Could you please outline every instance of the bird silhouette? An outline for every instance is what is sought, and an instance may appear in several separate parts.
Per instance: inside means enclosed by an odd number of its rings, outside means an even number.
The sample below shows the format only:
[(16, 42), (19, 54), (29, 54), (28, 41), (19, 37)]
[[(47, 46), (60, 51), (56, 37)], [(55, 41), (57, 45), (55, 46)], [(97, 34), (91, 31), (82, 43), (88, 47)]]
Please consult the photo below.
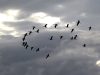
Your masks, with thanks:
[(89, 32), (92, 28), (90, 27), (92, 26), (88, 27), (89, 28)]
[(35, 51), (37, 52), (38, 51), (40, 51), (39, 48)]
[(23, 37), (22, 39), (24, 42), (25, 38), (25, 37)]
[(58, 25), (56, 23), (54, 27), (56, 28)]
[(39, 33), (39, 29), (35, 32)]
[(69, 39), (73, 40), (73, 36)]
[(46, 56), (46, 60), (49, 56), (50, 58), (49, 54)]
[(25, 44), (24, 40), (22, 43), (22, 46), (26, 45)]
[(32, 32), (33, 31), (29, 31), (29, 36)]
[(80, 21), (79, 19), (77, 23), (76, 21), (78, 27), (78, 24), (79, 26)]
[(86, 44), (84, 44), (83, 47), (86, 47)]
[(50, 37), (52, 38), (48, 38), (51, 40), (53, 40), (53, 36)]
[(71, 31), (71, 34), (74, 30), (74, 27)]
[(30, 46), (26, 45), (26, 49)]
[(43, 27), (47, 28), (47, 24), (46, 23), (44, 27), (43, 25)]
[(75, 35), (74, 40), (77, 40)]
[(76, 39), (77, 35), (76, 34), (74, 38), (76, 40), (78, 39)]
[(59, 36), (61, 40), (63, 37), (63, 36)]
[(33, 48), (35, 47), (31, 47), (31, 51)]
[(74, 36), (77, 37), (77, 35)]
[(66, 27), (65, 25), (65, 27), (69, 28), (69, 24), (68, 23)]
[(27, 45), (27, 42), (25, 42), (24, 47)]
[(33, 26), (32, 25), (33, 29), (33, 30), (37, 27)]
[(27, 35), (27, 33), (25, 33), (24, 36), (25, 38)]

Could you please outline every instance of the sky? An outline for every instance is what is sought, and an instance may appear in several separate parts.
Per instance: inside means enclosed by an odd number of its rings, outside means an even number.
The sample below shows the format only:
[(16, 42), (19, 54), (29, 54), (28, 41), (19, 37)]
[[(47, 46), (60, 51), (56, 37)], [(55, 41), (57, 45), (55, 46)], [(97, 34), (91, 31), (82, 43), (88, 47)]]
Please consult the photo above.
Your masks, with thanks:
[[(100, 0), (0, 0), (0, 75), (100, 75), (100, 20)], [(32, 34), (27, 36), (25, 40), (28, 44), (29, 45), (28, 49), (24, 49), (26, 48), (22, 46), (22, 39), (25, 33), (29, 33), (29, 31), (32, 31), (32, 33)], [(77, 40), (70, 40), (71, 37), (77, 35)], [(79, 19), (81, 23), (77, 26), (76, 23)], [(58, 24), (57, 28), (54, 28), (54, 24)], [(40, 51), (36, 52), (36, 48), (40, 48)], [(32, 25), (36, 27), (33, 31), (32, 28)], [(53, 36), (53, 40), (49, 40), (50, 37)], [(43, 27), (46, 23), (47, 24), (47, 28)], [(64, 27), (68, 24), (69, 24), (69, 28)], [(89, 26), (93, 27), (92, 28), (89, 32)], [(47, 54), (51, 56), (46, 59)], [(71, 33), (72, 28), (76, 29)], [(37, 29), (39, 29), (39, 33), (36, 33)], [(64, 36), (61, 40), (59, 36)], [(81, 46), (86, 43), (86, 47)], [(31, 49), (32, 45), (34, 47), (32, 51)]]

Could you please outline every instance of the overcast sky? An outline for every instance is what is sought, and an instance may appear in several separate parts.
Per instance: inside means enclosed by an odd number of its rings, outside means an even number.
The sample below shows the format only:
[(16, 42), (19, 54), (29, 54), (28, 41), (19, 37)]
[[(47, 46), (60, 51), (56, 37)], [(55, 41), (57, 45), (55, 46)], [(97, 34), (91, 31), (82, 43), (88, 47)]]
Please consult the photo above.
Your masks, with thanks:
[[(0, 75), (100, 75), (100, 9), (100, 0), (0, 0)], [(22, 46), (22, 39), (25, 33), (29, 33), (29, 31), (32, 31), (31, 35), (27, 36), (25, 41), (27, 41), (29, 46), (28, 49), (24, 49), (26, 48)], [(77, 35), (78, 35), (77, 40), (70, 40), (71, 37)], [(81, 23), (77, 26), (76, 27), (76, 23), (79, 19)], [(57, 23), (58, 24), (57, 28), (53, 28), (55, 23)], [(50, 57), (46, 59), (46, 54), (50, 54)], [(40, 51), (36, 52), (36, 48), (40, 48)], [(34, 32), (38, 29), (40, 29), (39, 33)], [(42, 27), (46, 24), (48, 24), (46, 28)], [(32, 30), (32, 26), (33, 26), (37, 27), (33, 30)], [(49, 40), (50, 37), (53, 36), (53, 40)], [(68, 24), (69, 24), (69, 28), (64, 27)], [(89, 26), (93, 27), (92, 28), (89, 32)], [(64, 37), (60, 40), (59, 36), (63, 36)], [(76, 29), (71, 33), (72, 28)], [(86, 47), (81, 46), (86, 43)], [(34, 49), (32, 51), (31, 48), (33, 45)]]

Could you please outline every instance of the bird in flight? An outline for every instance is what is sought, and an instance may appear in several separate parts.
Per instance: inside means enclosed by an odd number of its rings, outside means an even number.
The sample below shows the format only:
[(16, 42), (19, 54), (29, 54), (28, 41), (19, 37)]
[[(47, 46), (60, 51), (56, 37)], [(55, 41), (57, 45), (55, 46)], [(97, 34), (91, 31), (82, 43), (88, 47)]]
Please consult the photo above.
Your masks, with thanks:
[(22, 42), (22, 46), (26, 45), (25, 44), (25, 42)]
[(43, 27), (47, 28), (47, 24), (46, 23), (44, 27), (43, 25)]
[(33, 29), (33, 30), (37, 27), (33, 26), (32, 25)]
[(32, 32), (33, 31), (29, 31), (29, 36)]
[(33, 48), (35, 47), (31, 47), (31, 51)]
[(39, 33), (39, 29), (35, 32)]
[(22, 39), (24, 42), (25, 38), (25, 37), (23, 37)]
[(26, 45), (26, 49), (30, 46)]
[(76, 21), (78, 27), (78, 24), (79, 26), (80, 21), (79, 19), (77, 23)]
[(59, 36), (61, 40), (63, 37), (63, 36)]
[(49, 54), (46, 56), (46, 60), (49, 56), (50, 58)]
[(51, 40), (53, 40), (53, 36), (50, 37), (52, 38), (48, 38)]
[(75, 36), (74, 38), (76, 40), (77, 40)]
[(65, 25), (65, 27), (69, 28), (69, 24), (68, 23), (66, 27)]
[(73, 40), (73, 36), (69, 39)]
[(89, 32), (92, 28), (90, 27), (92, 26), (88, 27), (89, 28)]
[(71, 31), (71, 34), (74, 30), (74, 27)]
[(27, 33), (25, 33), (24, 36), (25, 38), (27, 35)]
[(54, 27), (56, 28), (58, 25), (56, 23)]
[(35, 51), (37, 52), (38, 51), (40, 51), (39, 48)]
[(84, 44), (83, 47), (86, 47), (86, 44)]
[(77, 35), (76, 34), (74, 38), (76, 40), (78, 39), (76, 39)]

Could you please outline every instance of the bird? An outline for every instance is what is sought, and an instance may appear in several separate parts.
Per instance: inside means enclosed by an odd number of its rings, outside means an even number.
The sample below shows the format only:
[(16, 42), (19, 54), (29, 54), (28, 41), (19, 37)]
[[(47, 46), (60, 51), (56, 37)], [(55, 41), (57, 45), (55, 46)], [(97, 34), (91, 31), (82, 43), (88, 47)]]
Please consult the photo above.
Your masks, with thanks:
[(89, 28), (89, 32), (92, 28), (90, 27), (92, 26), (88, 27)]
[(33, 31), (29, 31), (29, 36), (32, 32)]
[(47, 28), (47, 24), (46, 23), (44, 27), (43, 25), (43, 27)]
[(27, 42), (25, 42), (24, 47), (27, 45)]
[(33, 30), (37, 27), (33, 26), (32, 25), (33, 29)]
[(39, 48), (35, 51), (37, 52), (38, 51), (40, 51)]
[(74, 38), (76, 40), (78, 39), (76, 39), (77, 35), (76, 34)]
[(61, 40), (63, 37), (63, 36), (59, 36)]
[(71, 31), (71, 34), (74, 30), (74, 27)]
[(46, 60), (49, 56), (50, 58), (49, 54), (46, 56)]
[(35, 32), (39, 33), (39, 29)]
[(69, 39), (73, 40), (73, 36)]
[(77, 40), (75, 35), (74, 39)]
[(77, 35), (74, 36), (77, 37)]
[(56, 28), (58, 25), (56, 23), (54, 27)]
[(26, 45), (25, 44), (25, 42), (22, 42), (22, 46)]
[(69, 25), (68, 23), (67, 26), (64, 27), (70, 28), (68, 27)]
[(31, 47), (31, 51), (33, 48), (35, 47)]
[(52, 38), (54, 37), (52, 35), (51, 38), (48, 39), (53, 40)]
[(78, 24), (79, 26), (80, 21), (79, 19), (77, 23), (76, 21), (78, 27)]
[(86, 47), (86, 44), (84, 44), (83, 47)]
[(24, 42), (25, 38), (25, 37), (23, 37), (22, 39)]
[(30, 46), (26, 45), (26, 49)]
[(27, 33), (25, 33), (24, 36), (25, 38), (27, 35)]

